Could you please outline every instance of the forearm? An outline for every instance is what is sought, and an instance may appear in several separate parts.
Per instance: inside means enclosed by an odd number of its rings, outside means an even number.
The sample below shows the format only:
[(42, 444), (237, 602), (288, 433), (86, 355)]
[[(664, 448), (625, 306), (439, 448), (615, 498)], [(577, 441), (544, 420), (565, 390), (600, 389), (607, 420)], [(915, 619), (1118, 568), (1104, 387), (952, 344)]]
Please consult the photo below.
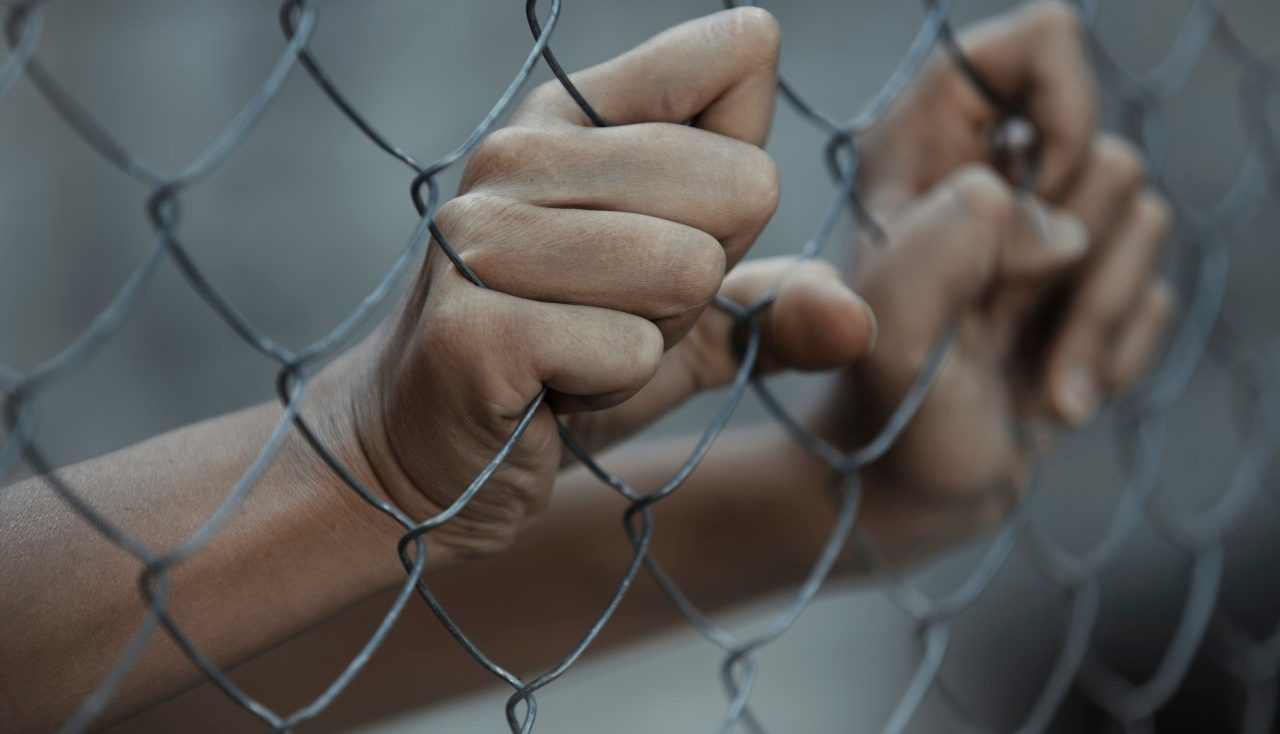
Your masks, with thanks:
[[(654, 506), (653, 555), (700, 600), (713, 607), (759, 595), (804, 575), (834, 522), (832, 508), (822, 486), (825, 473), (774, 425), (764, 425), (730, 431), (720, 438), (690, 478), (670, 496)], [(606, 457), (605, 464), (639, 491), (648, 492), (670, 478), (686, 459), (695, 437), (639, 444)], [(621, 535), (621, 501), (613, 501), (606, 510), (596, 509), (590, 523), (602, 544)], [(576, 470), (565, 482), (563, 496), (612, 493), (584, 470)], [(631, 546), (627, 542), (622, 558), (630, 555)]]
[[(384, 547), (375, 547), (376, 520), (338, 487), (296, 433), (290, 433), (278, 455), (229, 520), (204, 548), (173, 568), (168, 613), (218, 666), (230, 665), (395, 581), (394, 534)], [(43, 730), (66, 719), (102, 679), (145, 617), (139, 593), (140, 560), (101, 537), (55, 494), (47, 478), (37, 477), (0, 490), (0, 515), (6, 528), (0, 535), (0, 584), (7, 592), (0, 597), (0, 718), (20, 730)], [(184, 542), (217, 508), (266, 441), (282, 410), (276, 405), (264, 405), (183, 428), (120, 451), (60, 470), (58, 475), (102, 515), (160, 554)], [(157, 631), (120, 694), (112, 699), (108, 719), (185, 688), (200, 676), (163, 631)]]
[[(682, 488), (655, 506), (652, 554), (702, 609), (713, 612), (799, 584), (817, 557), (835, 519), (820, 477), (806, 474), (818, 464), (802, 464), (798, 450), (774, 425), (729, 431), (722, 437)], [(547, 668), (572, 649), (615, 593), (634, 552), (622, 523), (626, 502), (580, 467), (562, 475), (547, 513), (504, 553), (469, 564), (444, 569), (427, 579), (449, 611), (480, 646), (518, 674), (531, 674)], [(590, 651), (596, 653), (677, 624), (681, 617), (643, 569), (615, 616)], [(675, 472), (692, 447), (693, 437), (628, 444), (602, 457), (602, 463), (642, 492), (656, 486)], [(399, 703), (406, 706), (447, 698), (494, 681), (485, 671), (464, 661), (456, 666), (415, 666), (413, 700)], [(444, 635), (430, 635), (430, 644), (453, 646)]]
[[(783, 429), (772, 423), (725, 432), (684, 485), (654, 507), (654, 530), (650, 553), (703, 611), (714, 612), (798, 586), (813, 567), (835, 523), (837, 514), (828, 489), (829, 468), (789, 438)], [(477, 563), (443, 569), (428, 579), (451, 614), (488, 650), (517, 672), (530, 673), (546, 668), (570, 650), (613, 596), (635, 551), (621, 522), (627, 502), (580, 466), (562, 475), (546, 515), (505, 552)], [(867, 477), (858, 517), (859, 531), (873, 538), (885, 557), (899, 565), (935, 551), (955, 508), (932, 508), (873, 473)], [(680, 623), (681, 617), (655, 582), (643, 569), (592, 651), (599, 652)], [(659, 485), (678, 469), (693, 445), (694, 436), (628, 444), (600, 458), (602, 464), (642, 493)], [(432, 668), (413, 672), (430, 678), (417, 688), (415, 705), (427, 691), (433, 700), (447, 698), (493, 681), (478, 665), (463, 670)], [(854, 552), (845, 552), (832, 573), (849, 578), (863, 575), (866, 562)], [(442, 636), (432, 642), (452, 644)]]
[[(376, 592), (404, 579), (394, 549), (400, 530), (340, 485), (299, 436), (291, 432), (274, 460), (227, 523), (202, 550), (173, 568), (169, 613), (219, 667), (230, 667)], [(0, 647), (7, 662), (0, 670), (4, 720), (40, 729), (65, 719), (105, 675), (143, 619), (144, 606), (136, 590), (142, 563), (93, 531), (56, 494), (46, 478), (35, 478), (2, 490), (0, 512), (9, 528), (0, 539), (0, 549), (10, 561), (0, 567), (0, 582), (12, 591), (0, 602)], [(726, 432), (680, 489), (654, 507), (653, 555), (704, 610), (714, 611), (798, 584), (811, 567), (836, 519), (825, 486), (827, 469), (771, 424)], [(472, 563), (428, 570), (427, 580), (470, 632), (498, 647), (515, 670), (541, 668), (569, 650), (612, 597), (634, 552), (621, 521), (627, 503), (580, 466), (560, 476), (549, 512), (504, 553)], [(114, 523), (161, 553), (182, 543), (211, 515), (266, 442), (282, 411), (266, 404), (184, 428), (104, 457), (63, 469), (58, 475)], [(179, 691), (201, 678), (164, 632), (158, 632), (112, 705), (107, 720)], [(603, 463), (641, 492), (655, 488), (677, 471), (692, 446), (692, 437), (632, 444), (605, 456)], [(655, 583), (643, 571), (595, 650), (623, 643), (676, 623), (680, 619)], [(488, 682), (482, 671), (433, 666), (414, 675), (438, 678), (417, 688), (442, 698)], [(520, 599), (522, 623), (513, 623), (512, 599)], [(358, 456), (345, 456), (358, 475), (364, 471)]]

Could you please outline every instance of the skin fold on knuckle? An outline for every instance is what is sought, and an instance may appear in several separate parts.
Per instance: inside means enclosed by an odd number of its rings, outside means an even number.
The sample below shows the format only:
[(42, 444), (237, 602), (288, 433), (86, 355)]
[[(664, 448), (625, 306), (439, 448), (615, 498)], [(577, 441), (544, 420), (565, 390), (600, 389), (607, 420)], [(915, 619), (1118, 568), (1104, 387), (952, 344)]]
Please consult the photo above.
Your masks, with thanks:
[(659, 328), (651, 322), (640, 319), (635, 319), (625, 333), (618, 351), (620, 358), (619, 373), (622, 380), (619, 391), (630, 392), (637, 391), (650, 381), (657, 372), (665, 351), (664, 338)]
[(767, 10), (759, 7), (747, 6), (723, 11), (719, 18), (721, 30), (734, 48), (738, 51), (741, 62), (747, 69), (776, 68), (780, 54), (782, 39), (781, 27), (775, 16)]
[(995, 271), (1001, 245), (1009, 236), (1018, 215), (1016, 195), (1004, 180), (986, 166), (967, 166), (954, 175), (944, 191), (944, 196), (951, 212), (956, 234), (949, 246), (969, 243), (965, 252), (941, 253), (962, 259), (959, 281), (966, 284), (986, 282)]
[(1097, 332), (1099, 338), (1104, 340), (1115, 335), (1127, 311), (1137, 299), (1140, 294), (1121, 287), (1095, 288), (1083, 295), (1076, 317), (1081, 328)]
[(531, 111), (554, 111), (555, 115), (551, 119), (567, 119), (571, 124), (582, 127), (587, 127), (593, 124), (584, 111), (577, 105), (557, 79), (551, 79), (535, 86), (525, 97), (520, 106), (514, 114), (512, 119), (521, 120)]
[(453, 198), (441, 205), (434, 217), (436, 227), (467, 265), (478, 274), (482, 254), (479, 249), (468, 245), (484, 240), (493, 223), (501, 219), (510, 205), (508, 201), (484, 193), (472, 191)]
[(1172, 289), (1161, 279), (1150, 283), (1143, 295), (1142, 300), (1114, 347), (1105, 373), (1108, 389), (1116, 394), (1132, 386), (1154, 356), (1174, 309), (1175, 301)]
[[(512, 309), (508, 297), (478, 289), (453, 269), (436, 289), (428, 306), (431, 316), (422, 322), (417, 360), (430, 380), (439, 383), (431, 389), (445, 389), (452, 397), (468, 396), (472, 403), (467, 410), (472, 417), (489, 416), (503, 419), (519, 416), (531, 397), (530, 390), (538, 383), (530, 360), (520, 347), (523, 342), (518, 335), (527, 334), (526, 320), (518, 310)], [(504, 354), (504, 359), (494, 359), (495, 354)]]
[(1037, 32), (1039, 40), (1047, 42), (1065, 38), (1076, 42), (1081, 36), (1082, 29), (1078, 16), (1070, 4), (1061, 0), (1035, 0), (1022, 10), (1026, 22)]
[(1105, 331), (1115, 326), (1136, 306), (1141, 304), (1150, 276), (1149, 269), (1153, 267), (1168, 237), (1171, 226), (1171, 214), (1162, 199), (1153, 195), (1143, 195), (1134, 202), (1131, 216), (1135, 218), (1130, 242), (1119, 242), (1117, 246), (1146, 249), (1124, 253), (1130, 256), (1109, 264), (1109, 268), (1098, 272), (1093, 283), (1081, 295), (1080, 312), (1084, 321), (1094, 323)]
[(494, 131), (481, 140), (471, 154), (463, 174), (460, 189), (465, 192), (483, 185), (499, 189), (512, 184), (514, 180), (542, 170), (548, 160), (553, 161), (561, 155), (558, 136), (547, 130), (521, 126), (508, 126)]
[(761, 149), (744, 143), (735, 147), (733, 158), (734, 165), (730, 169), (724, 189), (728, 208), (735, 220), (734, 232), (753, 232), (763, 228), (776, 211), (781, 197), (781, 176), (779, 168), (773, 157)]
[(1138, 202), (1141, 221), (1150, 238), (1155, 244), (1157, 255), (1166, 247), (1172, 233), (1173, 223), (1173, 214), (1170, 205), (1164, 198), (1153, 192), (1149, 191), (1142, 195)]
[(1014, 193), (1007, 183), (988, 167), (980, 165), (970, 165), (959, 170), (952, 179), (951, 190), (966, 210), (994, 228), (1003, 228), (1010, 225), (1016, 203)]
[(647, 320), (627, 314), (615, 312), (608, 318), (591, 326), (590, 333), (581, 334), (581, 338), (592, 342), (598, 347), (588, 356), (578, 349), (573, 349), (568, 356), (579, 359), (590, 359), (589, 371), (593, 374), (592, 382), (600, 387), (593, 394), (562, 396), (557, 399), (556, 406), (558, 411), (571, 412), (603, 410), (624, 402), (647, 384), (658, 371), (664, 352), (664, 337), (659, 327)]
[(664, 249), (668, 256), (655, 271), (654, 275), (668, 285), (663, 291), (668, 301), (659, 318), (678, 321), (694, 318), (708, 306), (719, 289), (726, 270), (726, 257), (723, 247), (714, 237), (700, 231), (693, 230), (684, 232)]
[(1125, 195), (1134, 195), (1142, 189), (1146, 176), (1145, 164), (1142, 156), (1132, 144), (1120, 138), (1109, 135), (1101, 138), (1098, 143), (1098, 164), (1103, 172), (1109, 186)]

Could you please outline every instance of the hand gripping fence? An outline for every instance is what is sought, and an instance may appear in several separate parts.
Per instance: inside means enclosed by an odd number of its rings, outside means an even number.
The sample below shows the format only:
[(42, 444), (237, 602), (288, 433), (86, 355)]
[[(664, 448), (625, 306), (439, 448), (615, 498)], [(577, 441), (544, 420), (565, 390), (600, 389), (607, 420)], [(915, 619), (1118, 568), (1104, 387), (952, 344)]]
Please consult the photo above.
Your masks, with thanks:
[[(452, 248), (432, 219), (441, 200), (436, 175), (462, 161), (510, 108), (541, 58), (595, 126), (608, 124), (570, 82), (548, 44), (561, 14), (561, 0), (550, 0), (541, 21), (536, 0), (525, 4), (533, 45), (508, 86), (462, 144), (427, 164), (383, 136), (342, 93), (307, 46), (318, 18), (312, 0), (285, 0), (279, 12), (285, 48), (253, 96), (205, 151), (176, 174), (159, 171), (121, 145), (40, 63), (36, 53), (45, 3), (35, 0), (4, 3), (9, 51), (0, 70), (0, 98), (23, 73), (57, 114), (94, 150), (151, 191), (144, 213), (154, 233), (152, 243), (113, 299), (71, 343), (25, 375), (0, 364), (7, 438), (0, 448), (0, 478), (24, 462), (100, 534), (140, 560), (139, 591), (148, 609), (129, 645), (62, 731), (79, 732), (91, 726), (160, 627), (228, 697), (261, 719), (273, 731), (287, 731), (321, 714), (368, 662), (415, 593), (474, 660), (513, 689), (505, 711), (512, 732), (531, 732), (538, 712), (537, 692), (563, 675), (594, 642), (641, 571), (649, 573), (692, 627), (724, 652), (721, 675), (727, 701), (718, 731), (765, 731), (748, 704), (758, 668), (756, 651), (783, 636), (818, 592), (846, 546), (860, 554), (889, 600), (917, 622), (922, 654), (881, 732), (903, 732), (931, 690), (941, 695), (956, 729), (993, 732), (939, 676), (955, 619), (979, 599), (1014, 552), (1019, 552), (1062, 594), (1069, 611), (1056, 660), (1016, 732), (1044, 732), (1074, 685), (1124, 727), (1141, 732), (1176, 692), (1194, 656), (1203, 652), (1235, 679), (1245, 694), (1241, 731), (1267, 732), (1274, 718), (1280, 662), (1280, 626), (1262, 640), (1252, 636), (1218, 603), (1227, 540), (1265, 492), (1264, 475), (1280, 440), (1280, 338), (1260, 347), (1243, 347), (1235, 315), (1224, 302), (1230, 238), (1266, 196), (1279, 158), (1265, 107), (1280, 85), (1280, 67), (1242, 42), (1225, 17), (1221, 0), (1194, 0), (1161, 61), (1140, 75), (1119, 66), (1093, 32), (1099, 1), (1076, 2), (1103, 88), (1120, 107), (1123, 130), (1144, 152), (1154, 185), (1171, 200), (1177, 224), (1175, 257), (1183, 272), (1176, 284), (1185, 307), (1158, 365), (1116, 408), (1125, 464), (1124, 486), (1099, 543), (1075, 553), (1054, 540), (1031, 516), (1042, 472), (1033, 468), (1029, 488), (1011, 507), (969, 573), (945, 595), (930, 594), (885, 566), (871, 541), (856, 531), (861, 468), (885, 454), (923, 401), (953, 339), (950, 329), (939, 339), (914, 385), (871, 442), (847, 455), (805, 430), (754, 372), (761, 342), (760, 313), (772, 302), (772, 295), (746, 307), (720, 298), (714, 305), (735, 318), (740, 370), (693, 450), (674, 475), (655, 490), (640, 491), (601, 467), (561, 424), (562, 441), (598, 479), (627, 500), (623, 526), (635, 552), (595, 621), (556, 665), (528, 679), (507, 670), (477, 647), (423, 580), (431, 532), (457, 515), (496, 472), (546, 397), (545, 389), (529, 405), (506, 443), (450, 507), (425, 521), (409, 517), (362, 486), (309, 428), (299, 409), (315, 373), (349, 344), (432, 240), (478, 288), (485, 285)], [(97, 513), (48, 463), (32, 438), (36, 399), (73, 373), (122, 327), (159, 267), (169, 259), (191, 287), (243, 342), (278, 363), (277, 394), (285, 410), (258, 455), (211, 516), (186, 541), (165, 553), (153, 550)], [(182, 196), (225, 162), (245, 139), (298, 65), (371, 143), (412, 170), (411, 197), (420, 220), (391, 268), (353, 311), (323, 337), (297, 352), (288, 349), (254, 327), (207, 279), (183, 246), (179, 230)], [(291, 713), (275, 712), (243, 691), (203, 654), (167, 612), (170, 567), (200, 551), (239, 506), (291, 430), (297, 430), (350, 489), (405, 528), (398, 549), (407, 577), (379, 626), (344, 670), (313, 702)], [(652, 506), (679, 489), (710, 448), (749, 388), (795, 440), (829, 466), (836, 521), (808, 576), (764, 631), (745, 639), (711, 623), (651, 554)], [(1110, 667), (1092, 646), (1100, 608), (1099, 575), (1115, 564), (1144, 522), (1190, 562), (1190, 580), (1177, 626), (1152, 674), (1137, 684)], [(1207, 209), (1181, 201), (1165, 187), (1164, 162), (1169, 143), (1165, 105), (1185, 85), (1211, 43), (1221, 47), (1241, 72), (1240, 107), (1252, 135), (1248, 153), (1226, 191)], [(953, 0), (928, 0), (925, 17), (901, 62), (857, 117), (839, 122), (811, 105), (785, 77), (778, 83), (781, 97), (823, 135), (833, 184), (827, 206), (798, 252), (802, 259), (820, 255), (846, 206), (874, 245), (882, 236), (855, 193), (859, 134), (873, 126), (930, 55), (940, 49), (1012, 124), (1023, 118), (1017, 106), (993, 93), (956, 45), (949, 20)], [(1156, 490), (1167, 414), (1206, 359), (1229, 371), (1234, 387), (1250, 398), (1238, 417), (1245, 430), (1239, 460), (1209, 507), (1195, 510)], [(1027, 149), (1025, 188), (1035, 179), (1036, 147)]]

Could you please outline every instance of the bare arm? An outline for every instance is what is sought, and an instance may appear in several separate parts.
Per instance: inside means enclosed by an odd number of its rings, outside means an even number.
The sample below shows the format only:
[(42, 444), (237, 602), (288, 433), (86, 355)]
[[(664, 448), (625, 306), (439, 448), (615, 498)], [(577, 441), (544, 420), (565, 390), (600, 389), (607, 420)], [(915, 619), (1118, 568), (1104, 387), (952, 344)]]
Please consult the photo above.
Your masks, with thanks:
[[(818, 476), (812, 485), (797, 481), (802, 458), (774, 426), (761, 426), (728, 431), (716, 444), (686, 485), (655, 509), (654, 555), (701, 607), (711, 613), (751, 599), (793, 590), (813, 561), (834, 520)], [(593, 478), (574, 468), (561, 477), (547, 513), (503, 553), (431, 572), (427, 581), (449, 610), (487, 653), (520, 675), (533, 675), (551, 666), (577, 642), (613, 594), (633, 551), (621, 524), (624, 502)], [(379, 653), (316, 724), (318, 730), (334, 730), (499, 684), (491, 675), (469, 659), (416, 599)], [(333, 680), (343, 663), (364, 643), (392, 600), (394, 590), (388, 589), (237, 668), (235, 679), (266, 703), (288, 710), (313, 697)], [(222, 692), (206, 690), (176, 699), (128, 721), (119, 731), (160, 731), (223, 732), (247, 725), (249, 715), (225, 703)], [(588, 652), (588, 657), (681, 625), (683, 621), (643, 570), (611, 622)], [(603, 456), (605, 464), (639, 488), (655, 486), (677, 469), (695, 436), (629, 444)]]
[[(238, 510), (207, 547), (174, 568), (169, 609), (173, 617), (220, 666), (234, 663), (393, 582), (399, 571), (393, 551), (380, 540), (377, 523), (350, 493), (337, 492), (324, 467), (294, 434)], [(142, 562), (99, 535), (56, 495), (46, 478), (34, 478), (0, 490), (1, 545), (5, 562), (0, 564), (0, 652), (0, 718), (21, 730), (48, 730), (66, 720), (107, 673), (144, 618), (138, 583)], [(281, 409), (264, 405), (189, 426), (108, 455), (60, 470), (57, 474), (99, 512), (151, 548), (165, 552), (188, 538), (211, 514), (264, 444)], [(126, 712), (191, 685), (195, 671), (163, 631), (158, 631), (123, 690), (113, 699), (110, 712)]]
[[(744, 303), (763, 296), (787, 269), (782, 261), (744, 266), (727, 277), (772, 214), (778, 195), (776, 166), (761, 148), (772, 116), (779, 33), (770, 15), (747, 7), (678, 26), (619, 58), (577, 75), (578, 83), (616, 126), (592, 129), (556, 85), (531, 93), (506, 129), (490, 136), (471, 156), (459, 196), (440, 209), (435, 221), (459, 256), (455, 262), (435, 242), (400, 311), (348, 356), (325, 370), (303, 409), (342, 461), (407, 524), (422, 522), (451, 506), (529, 412), (527, 430), (481, 491), (431, 537), (429, 571), (474, 560), (504, 548), (545, 509), (564, 460), (555, 431), (558, 414), (592, 451), (633, 433), (700, 388), (718, 386), (733, 372), (726, 317), (701, 318), (718, 289), (736, 280)], [(171, 615), (215, 664), (228, 666), (403, 578), (394, 547), (404, 528), (359, 504), (294, 435), (213, 542), (174, 568)], [(20, 728), (41, 729), (65, 720), (118, 660), (142, 613), (137, 590), (138, 563), (87, 529), (53, 493), (46, 476), (5, 489), (1, 510), (10, 531), (0, 539), (5, 595), (0, 643), (3, 718)], [(265, 406), (192, 426), (61, 472), (87, 502), (160, 554), (180, 544), (207, 519), (265, 442), (281, 409)], [(864, 351), (870, 326), (868, 310), (831, 269), (807, 268), (780, 294), (777, 312), (798, 319), (838, 316), (844, 325), (814, 363), (832, 368)], [(164, 635), (157, 635), (111, 705), (109, 717), (136, 709), (199, 679)], [(776, 370), (798, 349), (823, 345), (823, 338), (763, 345)]]
[[(705, 308), (715, 290), (745, 305), (772, 291), (778, 296), (763, 316), (762, 370), (849, 368), (813, 425), (846, 451), (866, 440), (907, 388), (945, 323), (960, 318), (962, 337), (924, 407), (893, 453), (869, 470), (860, 523), (890, 557), (907, 559), (1000, 516), (973, 501), (996, 483), (1019, 485), (1025, 447), (1008, 445), (1008, 424), (1039, 413), (1069, 423), (1085, 419), (1102, 392), (1123, 388), (1150, 354), (1167, 310), (1151, 273), (1163, 234), (1162, 212), (1116, 145), (1095, 141), (1089, 114), (1045, 148), (1056, 154), (1054, 188), (1031, 206), (985, 169), (990, 111), (951, 75), (934, 72), (894, 112), (901, 118), (866, 143), (868, 180), (859, 183), (884, 220), (891, 242), (860, 271), (858, 283), (880, 316), (880, 342), (867, 359), (870, 312), (830, 268), (775, 259), (736, 264), (770, 215), (777, 196), (775, 171), (760, 149), (771, 111), (777, 31), (767, 17), (751, 9), (697, 21), (578, 77), (587, 98), (608, 100), (615, 129), (587, 130), (561, 89), (545, 86), (516, 117), (514, 131), (492, 139), (464, 178), (464, 194), (439, 217), (456, 249), (497, 291), (474, 287), (434, 249), (404, 311), (350, 359), (327, 373), (306, 406), (326, 441), (365, 483), (413, 518), (426, 518), (451, 503), (509, 433), (515, 419), (546, 384), (553, 392), (508, 462), (464, 514), (434, 537), (431, 579), (481, 634), (516, 635), (520, 660), (535, 668), (566, 648), (613, 591), (631, 550), (621, 529), (622, 502), (579, 472), (561, 478), (552, 408), (595, 450), (625, 437), (701, 389), (724, 385), (735, 369), (728, 316)], [(293, 435), (272, 467), (210, 545), (174, 570), (171, 614), (218, 666), (229, 666), (404, 578), (393, 549), (402, 530), (355, 499)], [(0, 600), (0, 716), (20, 728), (41, 729), (64, 720), (105, 675), (141, 619), (136, 561), (93, 533), (37, 477), (0, 493), (0, 582), (13, 591)], [(825, 469), (769, 427), (725, 436), (687, 485), (657, 509), (656, 556), (711, 609), (768, 591), (802, 577), (832, 520), (822, 489)], [(180, 543), (207, 518), (263, 444), (280, 409), (266, 405), (192, 426), (64, 471), (66, 479), (107, 516), (160, 551)], [(975, 62), (1048, 73), (1049, 80), (1009, 73), (1007, 84), (1069, 99), (1089, 84), (1065, 12), (1045, 4), (986, 27), (972, 44)], [(116, 717), (181, 689), (200, 678), (164, 635), (157, 635), (110, 711)], [(671, 618), (654, 587), (640, 583), (603, 641), (626, 639)], [(685, 452), (652, 445), (619, 456), (618, 470), (642, 488), (671, 475)], [(530, 637), (493, 613), (496, 589), (503, 599), (549, 599), (561, 608)], [(698, 72), (687, 99), (649, 99), (658, 76)], [(907, 155), (923, 142), (953, 141), (949, 165)], [(469, 673), (432, 667), (441, 692), (466, 688)], [(1066, 292), (1067, 314), (1046, 319), (1039, 301)], [(1019, 335), (1055, 335), (1028, 361)], [(588, 251), (601, 267), (578, 273)], [(565, 160), (581, 166), (574, 176), (559, 176)], [(1027, 58), (1051, 49), (1052, 65)], [(1037, 207), (1048, 227), (1028, 226)], [(695, 117), (703, 129), (674, 124)]]
[[(1133, 381), (1157, 344), (1169, 307), (1166, 290), (1153, 274), (1166, 227), (1158, 200), (1144, 190), (1140, 163), (1128, 148), (1094, 129), (1092, 81), (1073, 16), (1062, 3), (1036, 3), (986, 22), (961, 38), (969, 59), (997, 90), (1023, 107), (1044, 143), (1043, 174), (1035, 196), (1017, 193), (994, 172), (990, 133), (1001, 117), (943, 53), (861, 143), (865, 161), (859, 190), (889, 233), (889, 243), (859, 264), (858, 290), (872, 300), (880, 328), (878, 345), (842, 375), (837, 390), (819, 405), (813, 428), (844, 451), (858, 447), (877, 431), (916, 375), (946, 322), (960, 319), (962, 333), (933, 391), (896, 450), (867, 471), (858, 525), (892, 561), (909, 562), (987, 527), (1003, 515), (1032, 447), (1010, 443), (1010, 427), (1034, 418), (1049, 429), (1083, 422), (1099, 401)], [(798, 583), (833, 523), (822, 485), (827, 471), (772, 426), (725, 434), (686, 485), (656, 508), (655, 555), (700, 605), (709, 610)], [(622, 501), (579, 469), (560, 479), (547, 516), (519, 539), (511, 551), (438, 574), (432, 583), (469, 630), (515, 671), (535, 673), (571, 647), (610, 597), (632, 551), (621, 529)], [(493, 680), (459, 653), (447, 670), (389, 663), (369, 670), (374, 682), (360, 690), (370, 703), (347, 699), (343, 706), (355, 718), (422, 704)], [(594, 649), (678, 622), (679, 617), (643, 573)], [(623, 448), (605, 463), (639, 488), (653, 487), (671, 474), (689, 447), (689, 440)], [(421, 650), (453, 650), (453, 642), (428, 623), (403, 634)], [(838, 319), (814, 318), (788, 324), (789, 333), (832, 328)], [(1044, 308), (1050, 294), (1063, 300), (1059, 308)], [(352, 642), (368, 633), (366, 626), (350, 630)]]
[[(404, 579), (395, 551), (399, 530), (342, 487), (295, 434), (223, 530), (204, 549), (174, 569), (170, 614), (216, 664), (225, 669)], [(27, 730), (44, 730), (61, 722), (101, 680), (144, 618), (137, 582), (142, 563), (93, 532), (39, 477), (9, 487), (0, 496), (6, 563), (0, 565), (0, 583), (13, 592), (0, 596), (0, 645), (7, 663), (0, 667), (0, 717)], [(821, 486), (797, 485), (797, 468), (810, 467), (774, 428), (734, 431), (723, 438), (684, 488), (657, 512), (655, 554), (710, 610), (770, 591), (803, 575), (831, 521)], [(465, 621), (486, 636), (507, 628), (516, 664), (543, 665), (569, 646), (612, 593), (632, 552), (621, 525), (622, 502), (584, 471), (565, 474), (547, 515), (509, 550), (490, 559), (432, 572), (428, 579)], [(186, 539), (216, 506), (259, 451), (280, 412), (275, 405), (264, 405), (184, 428), (58, 473), (109, 519), (153, 548), (167, 549)], [(158, 632), (110, 710), (109, 719), (183, 690), (202, 678), (163, 631)], [(688, 448), (682, 440), (641, 444), (604, 460), (639, 487), (654, 485), (676, 470)], [(604, 643), (627, 641), (673, 621), (654, 585), (642, 582), (636, 586)], [(447, 695), (490, 680), (467, 669), (428, 666), (418, 691)], [(497, 599), (528, 599), (539, 622), (536, 637), (509, 618), (511, 608)]]

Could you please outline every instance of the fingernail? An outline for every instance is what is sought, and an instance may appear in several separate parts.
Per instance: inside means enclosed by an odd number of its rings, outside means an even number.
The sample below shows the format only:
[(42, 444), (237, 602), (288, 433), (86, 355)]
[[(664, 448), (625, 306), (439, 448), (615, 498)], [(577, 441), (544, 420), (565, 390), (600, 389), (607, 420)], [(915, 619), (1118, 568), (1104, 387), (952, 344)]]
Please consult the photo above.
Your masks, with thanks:
[(1060, 407), (1068, 423), (1073, 426), (1078, 426), (1088, 421), (1093, 415), (1096, 409), (1097, 397), (1097, 386), (1091, 370), (1081, 367), (1076, 367), (1068, 371), (1059, 392), (1059, 401)]

